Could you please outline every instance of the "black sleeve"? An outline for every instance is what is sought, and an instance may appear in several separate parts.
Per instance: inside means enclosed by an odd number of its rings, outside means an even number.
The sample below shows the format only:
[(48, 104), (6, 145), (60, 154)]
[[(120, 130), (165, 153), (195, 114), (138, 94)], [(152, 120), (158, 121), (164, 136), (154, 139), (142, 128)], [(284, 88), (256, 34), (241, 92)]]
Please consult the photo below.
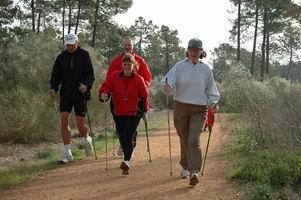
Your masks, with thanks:
[(87, 53), (87, 71), (86, 84), (88, 86), (89, 90), (91, 90), (93, 85), (93, 83), (95, 79), (93, 66), (91, 60), (91, 58), (88, 52)]
[(140, 98), (138, 104), (138, 108), (139, 112), (145, 113), (146, 111), (147, 113), (146, 108), (148, 106), (144, 105), (146, 104), (146, 98)]
[(55, 89), (53, 90), (58, 91), (58, 88), (62, 80), (62, 70), (60, 68), (60, 56), (57, 56), (56, 60), (53, 67), (50, 81), (50, 89)]

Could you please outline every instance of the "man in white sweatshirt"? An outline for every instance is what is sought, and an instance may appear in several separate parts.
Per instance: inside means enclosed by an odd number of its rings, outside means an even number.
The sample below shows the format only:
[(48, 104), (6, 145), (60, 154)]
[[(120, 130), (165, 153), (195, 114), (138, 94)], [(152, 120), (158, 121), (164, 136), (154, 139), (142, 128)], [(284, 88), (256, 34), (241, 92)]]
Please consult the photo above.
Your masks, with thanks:
[(187, 58), (176, 63), (165, 76), (161, 81), (165, 94), (171, 89), (173, 90), (174, 108), (174, 124), (180, 139), (181, 154), (180, 159), (180, 164), (182, 167), (181, 177), (186, 179), (190, 174), (190, 185), (196, 185), (199, 181), (199, 174), (202, 164), (202, 157), (200, 145), (200, 131), (205, 121), (208, 105), (214, 107), (217, 103), (220, 96), (213, 75), (212, 71), (208, 65), (203, 63), (201, 60), (205, 55), (202, 46), (201, 40), (193, 38), (189, 41), (186, 54)]

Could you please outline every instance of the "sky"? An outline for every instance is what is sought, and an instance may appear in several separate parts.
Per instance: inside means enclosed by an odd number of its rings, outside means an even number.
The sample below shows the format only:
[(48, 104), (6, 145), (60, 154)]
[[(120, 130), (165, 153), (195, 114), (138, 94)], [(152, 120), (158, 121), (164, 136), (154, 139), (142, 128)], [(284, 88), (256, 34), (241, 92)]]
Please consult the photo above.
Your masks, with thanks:
[(117, 15), (113, 19), (119, 24), (128, 27), (134, 24), (135, 20), (141, 15), (146, 21), (152, 20), (154, 24), (159, 26), (166, 25), (174, 30), (178, 30), (178, 36), (181, 41), (181, 46), (186, 48), (190, 38), (197, 38), (202, 40), (204, 49), (208, 53), (220, 44), (229, 41), (231, 26), (230, 17), (234, 15), (228, 12), (234, 8), (230, 3), (229, 0), (133, 0), (133, 5), (126, 13)]

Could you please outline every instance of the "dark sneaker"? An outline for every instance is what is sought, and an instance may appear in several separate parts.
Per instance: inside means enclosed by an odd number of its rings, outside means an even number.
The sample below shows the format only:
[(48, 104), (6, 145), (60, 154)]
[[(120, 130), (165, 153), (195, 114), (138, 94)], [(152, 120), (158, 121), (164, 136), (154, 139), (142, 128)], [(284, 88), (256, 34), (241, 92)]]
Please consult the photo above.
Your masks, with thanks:
[(199, 184), (199, 180), (198, 173), (192, 173), (190, 177), (190, 181), (189, 185), (195, 186), (198, 182)]
[(129, 173), (129, 161), (123, 161), (120, 166), (120, 168), (123, 172), (122, 171), (123, 175), (128, 175)]

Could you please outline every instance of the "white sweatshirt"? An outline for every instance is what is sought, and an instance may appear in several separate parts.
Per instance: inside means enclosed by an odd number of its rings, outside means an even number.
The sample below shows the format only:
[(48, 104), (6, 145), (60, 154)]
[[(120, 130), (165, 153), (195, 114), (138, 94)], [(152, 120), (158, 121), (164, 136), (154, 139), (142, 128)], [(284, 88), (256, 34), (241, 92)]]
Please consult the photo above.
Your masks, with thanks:
[(180, 102), (185, 103), (197, 105), (207, 106), (209, 103), (218, 102), (220, 95), (213, 77), (213, 73), (208, 65), (203, 63), (199, 59), (199, 62), (194, 65), (188, 58), (180, 61), (175, 64), (164, 77), (161, 81), (161, 84), (164, 85), (167, 77), (167, 82), (170, 87), (173, 88), (173, 99)]

